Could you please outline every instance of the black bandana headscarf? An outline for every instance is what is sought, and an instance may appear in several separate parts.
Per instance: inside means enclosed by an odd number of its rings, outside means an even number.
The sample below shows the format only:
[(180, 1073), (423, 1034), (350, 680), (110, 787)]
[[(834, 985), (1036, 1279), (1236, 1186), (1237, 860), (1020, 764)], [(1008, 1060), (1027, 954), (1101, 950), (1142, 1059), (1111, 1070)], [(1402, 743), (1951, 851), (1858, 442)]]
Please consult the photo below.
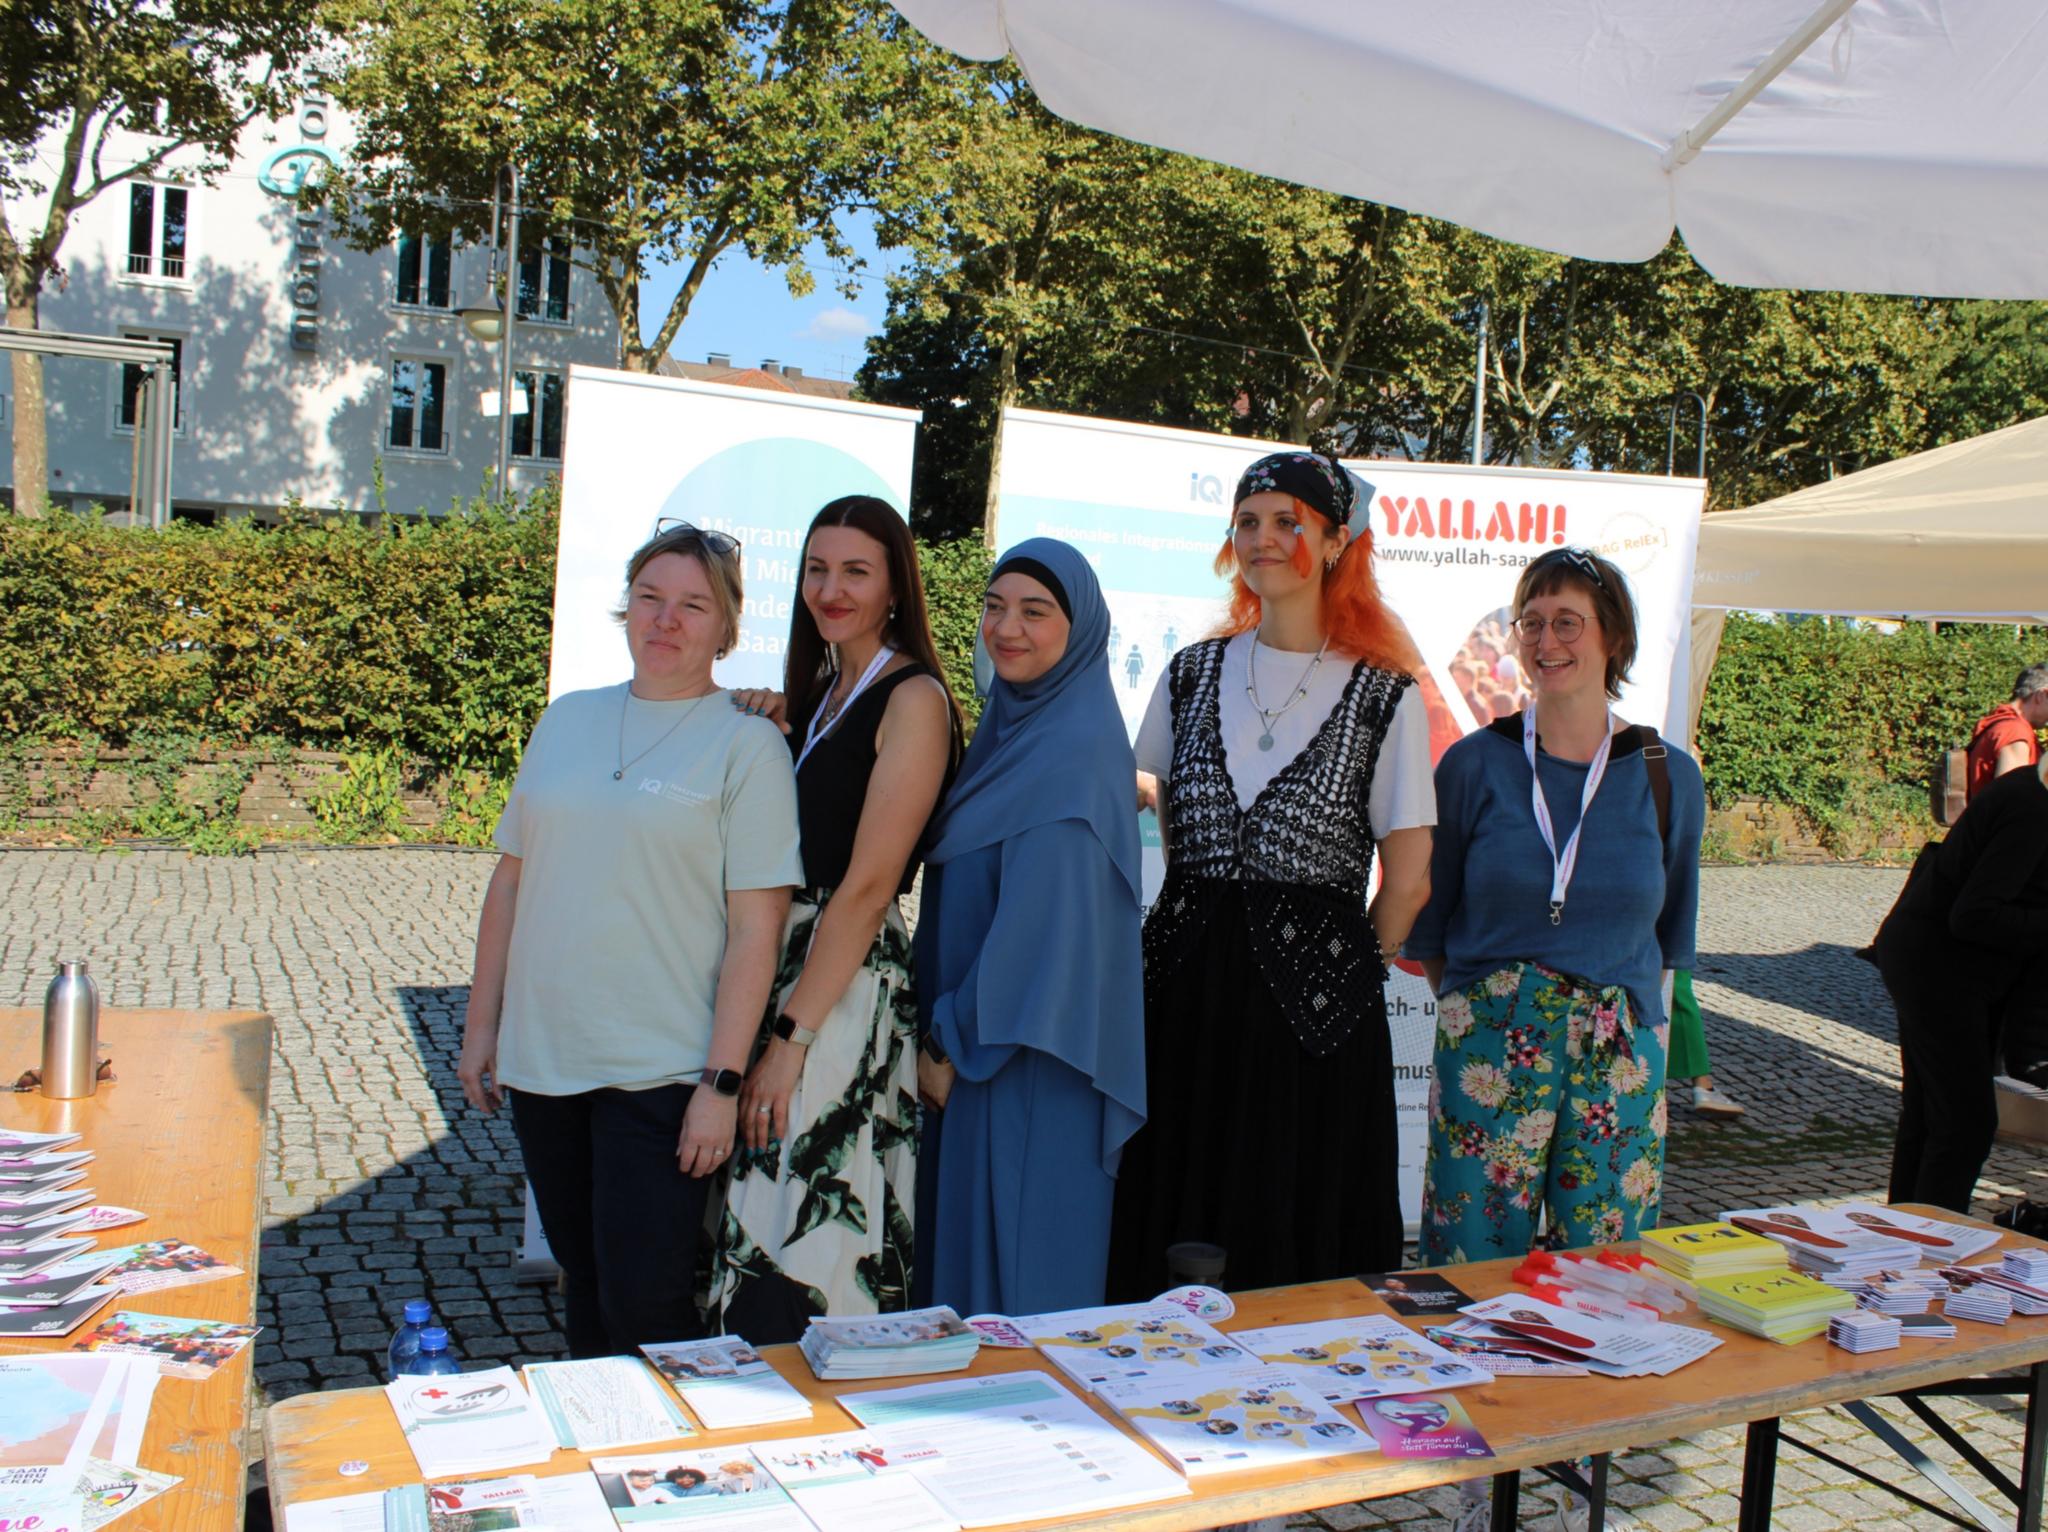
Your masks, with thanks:
[(1292, 495), (1321, 514), (1335, 528), (1347, 525), (1353, 512), (1355, 491), (1353, 477), (1329, 458), (1310, 453), (1290, 451), (1270, 454), (1249, 465), (1236, 486), (1233, 507), (1258, 492), (1278, 492)]

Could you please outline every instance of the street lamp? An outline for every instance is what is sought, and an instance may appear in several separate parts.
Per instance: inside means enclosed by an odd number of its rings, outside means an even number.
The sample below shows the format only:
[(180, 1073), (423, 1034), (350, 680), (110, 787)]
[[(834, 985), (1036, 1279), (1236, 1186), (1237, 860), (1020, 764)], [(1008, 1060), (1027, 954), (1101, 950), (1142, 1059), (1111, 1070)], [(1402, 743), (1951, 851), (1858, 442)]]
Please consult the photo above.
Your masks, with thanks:
[[(458, 312), (470, 334), (480, 341), (499, 344), (499, 438), (496, 465), (496, 487), (501, 500), (509, 495), (508, 479), (511, 436), (511, 402), (513, 371), (513, 332), (516, 326), (519, 222), (520, 209), (519, 174), (516, 164), (508, 163), (509, 201), (505, 223), (505, 263), (503, 287), (492, 284), (497, 290), (497, 304), (466, 307)], [(494, 188), (494, 246), (498, 229), (498, 213)]]

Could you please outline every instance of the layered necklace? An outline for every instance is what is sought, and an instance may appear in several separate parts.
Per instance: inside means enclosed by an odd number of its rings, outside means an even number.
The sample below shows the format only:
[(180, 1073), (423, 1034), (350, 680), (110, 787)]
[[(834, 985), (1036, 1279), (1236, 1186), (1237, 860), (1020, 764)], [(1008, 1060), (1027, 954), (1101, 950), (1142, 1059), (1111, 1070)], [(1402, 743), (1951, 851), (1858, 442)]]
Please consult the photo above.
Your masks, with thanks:
[(1255, 628), (1252, 645), (1247, 655), (1246, 696), (1261, 720), (1262, 732), (1257, 741), (1258, 750), (1269, 753), (1275, 746), (1274, 728), (1279, 720), (1307, 695), (1312, 678), (1322, 662), (1329, 645), (1327, 637), (1312, 657), (1287, 699), (1277, 709), (1267, 710), (1259, 698), (1256, 680), (1257, 653), (1260, 646), (1259, 632)]

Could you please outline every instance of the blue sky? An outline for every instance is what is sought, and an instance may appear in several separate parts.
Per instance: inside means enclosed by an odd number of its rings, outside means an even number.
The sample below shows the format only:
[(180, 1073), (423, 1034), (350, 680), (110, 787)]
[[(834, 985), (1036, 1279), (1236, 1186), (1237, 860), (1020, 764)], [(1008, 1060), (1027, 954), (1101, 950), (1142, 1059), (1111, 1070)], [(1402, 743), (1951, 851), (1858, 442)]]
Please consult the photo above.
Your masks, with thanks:
[[(711, 352), (730, 353), (735, 366), (756, 366), (766, 357), (797, 365), (813, 376), (849, 377), (864, 361), (866, 336), (880, 330), (887, 311), (883, 274), (901, 264), (903, 256), (878, 252), (865, 220), (847, 231), (867, 264), (859, 268), (855, 296), (848, 298), (837, 289), (841, 278), (821, 250), (813, 249), (810, 265), (818, 285), (809, 298), (791, 298), (783, 272), (762, 267), (737, 251), (728, 253), (707, 276), (670, 350), (683, 360), (702, 363)], [(683, 267), (659, 269), (642, 284), (641, 325), (643, 336), (652, 337), (682, 281)]]

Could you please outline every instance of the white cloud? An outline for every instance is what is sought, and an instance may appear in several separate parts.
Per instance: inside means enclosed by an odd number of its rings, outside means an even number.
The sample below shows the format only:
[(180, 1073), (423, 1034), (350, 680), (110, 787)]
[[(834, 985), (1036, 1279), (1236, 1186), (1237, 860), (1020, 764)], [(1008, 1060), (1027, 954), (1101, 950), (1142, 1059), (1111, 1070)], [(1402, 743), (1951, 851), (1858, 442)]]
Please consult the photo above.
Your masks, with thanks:
[(845, 306), (836, 306), (822, 311), (814, 316), (809, 326), (799, 334), (798, 338), (822, 342), (850, 342), (862, 340), (875, 331), (875, 324), (865, 316)]

